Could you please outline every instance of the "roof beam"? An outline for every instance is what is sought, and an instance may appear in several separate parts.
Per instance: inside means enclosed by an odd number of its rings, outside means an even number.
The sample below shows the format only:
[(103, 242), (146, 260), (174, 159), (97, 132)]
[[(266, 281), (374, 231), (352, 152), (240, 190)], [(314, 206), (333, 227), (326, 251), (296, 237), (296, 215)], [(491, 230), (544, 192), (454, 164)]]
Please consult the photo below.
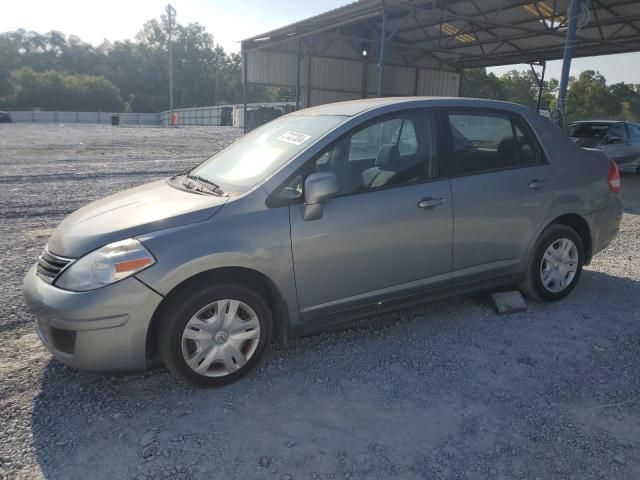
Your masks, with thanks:
[[(476, 67), (504, 65), (520, 63), (528, 63), (532, 61), (536, 61), (536, 58), (542, 57), (548, 60), (561, 59), (564, 46), (556, 46), (539, 50), (535, 50), (534, 53), (529, 55), (525, 52), (521, 53), (515, 52), (508, 52), (501, 54), (495, 54), (490, 57), (482, 59), (485, 61), (479, 61), (472, 59), (459, 62), (453, 62), (460, 68), (472, 68)], [(636, 36), (632, 36), (626, 39), (626, 48), (610, 48), (603, 50), (597, 40), (588, 45), (583, 44), (575, 48), (574, 54), (574, 58), (580, 57), (604, 55), (627, 52), (635, 50), (640, 50), (640, 39)]]
[(345, 25), (355, 23), (359, 21), (373, 18), (381, 16), (379, 12), (373, 12), (367, 14), (329, 25), (307, 31), (308, 32), (298, 33), (294, 36), (288, 36), (272, 41), (263, 41), (256, 43), (255, 39), (265, 36), (269, 36), (269, 33), (243, 41), (241, 43), (241, 50), (258, 50), (289, 42), (299, 38), (302, 38), (339, 27)]
[[(565, 39), (565, 34), (554, 30), (542, 30), (522, 26), (522, 25), (498, 23), (494, 21), (480, 20), (464, 15), (460, 15), (453, 13), (451, 17), (455, 16), (454, 20), (458, 20), (471, 21), (481, 25), (486, 25), (496, 27), (506, 28), (521, 31), (535, 37), (543, 35), (552, 36)], [(614, 18), (601, 21), (601, 25), (619, 23), (618, 19)], [(589, 42), (593, 40), (577, 36), (576, 36), (576, 40), (583, 42)], [(473, 44), (471, 43), (449, 47), (452, 48), (464, 48)], [(432, 13), (421, 9), (420, 7), (410, 7), (415, 8), (425, 14), (433, 16)], [(606, 41), (600, 43), (604, 44), (617, 45), (616, 42)], [(636, 16), (640, 19), (640, 15)], [(635, 16), (631, 18), (636, 18)]]
[[(482, 28), (467, 34), (474, 34), (477, 32), (484, 32), (488, 33), (494, 28), (507, 28), (524, 31), (537, 36), (542, 33), (539, 29), (525, 27), (525, 25), (534, 22), (539, 22), (533, 17), (525, 21), (506, 23), (498, 22), (495, 14), (493, 19), (488, 19), (488, 14), (495, 12), (507, 11), (520, 8), (524, 5), (531, 3), (531, 0), (526, 0), (525, 2), (514, 5), (502, 10), (498, 9), (485, 12), (482, 21), (478, 21), (472, 17), (459, 14), (450, 9), (446, 9), (452, 14), (447, 18), (441, 18), (434, 22), (427, 25), (421, 25), (422, 28), (426, 28), (438, 26), (439, 22), (470, 21), (475, 21), (476, 24), (483, 24)], [(627, 23), (640, 33), (640, 29), (632, 25), (633, 20), (619, 16), (616, 11), (611, 11), (610, 7), (603, 7), (600, 0), (593, 0), (593, 1), (610, 12), (615, 18), (606, 19), (588, 28), (614, 23)], [(419, 6), (411, 5), (404, 6), (400, 5), (399, 8), (410, 9), (414, 9), (431, 17), (435, 17), (433, 13), (428, 9)], [(546, 27), (544, 33), (565, 39), (565, 34), (557, 29), (550, 29)], [(416, 27), (402, 29), (398, 32), (401, 34), (416, 30)], [(556, 4), (554, 1), (554, 15), (551, 20), (555, 22)], [(461, 44), (450, 48), (463, 48), (467, 45)], [(621, 6), (632, 4), (636, 2), (629, 2), (616, 5)], [(588, 40), (583, 37), (578, 37), (579, 41)], [(454, 34), (444, 36), (455, 38)]]
[[(450, 54), (460, 57), (475, 58), (480, 59), (484, 57), (481, 55), (476, 55), (463, 52), (457, 52), (453, 53), (443, 49), (433, 49), (433, 48), (404, 43), (396, 41), (386, 42), (386, 44), (390, 46), (404, 48), (419, 51), (426, 52), (432, 55), (438, 61), (450, 66), (455, 69), (457, 69), (454, 63), (447, 59), (447, 60), (434, 56), (433, 52)], [(380, 43), (380, 39), (361, 37), (349, 35), (338, 34), (330, 32), (322, 32), (324, 33), (318, 34), (328, 38), (338, 38), (347, 41), (357, 41), (368, 42), (378, 44)]]
[[(626, 17), (621, 17), (612, 7), (605, 5), (599, 0), (592, 0), (592, 3), (597, 5), (615, 17), (619, 17), (621, 22), (629, 26), (633, 29), (640, 34), (640, 29), (633, 25), (632, 21), (627, 21)], [(619, 4), (615, 6), (617, 7), (626, 5), (628, 4)], [(637, 3), (636, 1), (631, 3)]]

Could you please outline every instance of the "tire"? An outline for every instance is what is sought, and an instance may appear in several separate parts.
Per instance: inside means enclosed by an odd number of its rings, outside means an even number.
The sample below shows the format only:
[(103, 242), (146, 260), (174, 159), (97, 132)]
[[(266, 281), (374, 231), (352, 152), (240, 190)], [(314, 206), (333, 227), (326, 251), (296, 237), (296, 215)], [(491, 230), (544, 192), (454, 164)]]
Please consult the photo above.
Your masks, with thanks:
[[(188, 289), (178, 292), (165, 309), (159, 325), (158, 336), (158, 348), (161, 358), (174, 377), (185, 383), (200, 387), (217, 387), (231, 383), (243, 377), (257, 365), (271, 339), (273, 328), (272, 312), (263, 297), (251, 289), (239, 284), (220, 284), (195, 291)], [(231, 316), (234, 309), (237, 313)]]
[[(561, 300), (570, 294), (578, 282), (584, 262), (584, 248), (580, 236), (570, 227), (558, 224), (552, 224), (545, 229), (536, 243), (527, 270), (525, 279), (520, 288), (526, 296), (535, 300), (552, 302)], [(569, 253), (561, 258), (560, 254), (569, 248)]]

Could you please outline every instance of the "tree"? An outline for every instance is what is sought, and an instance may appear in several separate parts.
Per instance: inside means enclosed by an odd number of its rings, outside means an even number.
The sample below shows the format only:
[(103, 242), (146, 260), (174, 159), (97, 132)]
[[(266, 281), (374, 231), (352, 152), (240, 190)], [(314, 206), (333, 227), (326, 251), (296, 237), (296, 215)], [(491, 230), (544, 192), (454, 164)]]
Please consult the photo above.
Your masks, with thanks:
[(557, 96), (559, 88), (559, 81), (554, 78), (550, 78), (552, 79), (545, 80), (543, 86), (540, 108), (544, 110), (552, 110), (556, 108), (557, 102)]
[(605, 78), (599, 73), (592, 70), (588, 70), (581, 73), (578, 79), (570, 82), (567, 98), (565, 116), (566, 123), (577, 120), (604, 119), (612, 119), (618, 116), (622, 110), (622, 105), (619, 99), (607, 88)]
[(539, 89), (538, 84), (533, 72), (529, 71), (520, 72), (515, 69), (503, 75), (500, 79), (502, 87), (504, 91), (504, 99), (508, 101), (524, 105), (535, 108), (537, 103), (537, 97)]
[(117, 87), (110, 81), (102, 77), (87, 75), (65, 75), (53, 70), (48, 70), (44, 72), (36, 72), (30, 68), (24, 67), (13, 72), (11, 80), (15, 87), (13, 98), (13, 103), (17, 109), (30, 109), (36, 107), (46, 110), (63, 111), (122, 111), (123, 105)]
[[(68, 36), (55, 31), (44, 34), (22, 30), (0, 34), (0, 107), (14, 108), (17, 97), (22, 108), (42, 107), (53, 103), (34, 93), (43, 88), (39, 78), (37, 82), (32, 75), (23, 72), (12, 78), (12, 73), (23, 67), (31, 68), (32, 73), (57, 72), (62, 76), (79, 74), (103, 77), (111, 81), (125, 98), (134, 97), (133, 110), (139, 112), (155, 112), (168, 109), (168, 40), (166, 32), (166, 18), (152, 20), (144, 24), (135, 41), (106, 42), (96, 48), (74, 36)], [(241, 102), (243, 98), (243, 87), (241, 81), (241, 57), (236, 54), (227, 54), (221, 46), (215, 44), (213, 37), (200, 24), (195, 23), (184, 26), (176, 24), (173, 38), (175, 93), (175, 103), (177, 107), (186, 107)], [(267, 101), (271, 96), (265, 87), (251, 85), (247, 93), (252, 101)], [(48, 82), (59, 83), (61, 79), (48, 73)], [(21, 85), (19, 95), (13, 78), (30, 86)], [(27, 104), (27, 97), (37, 103)]]
[(609, 90), (621, 105), (621, 110), (619, 113), (620, 119), (639, 121), (640, 119), (640, 85), (634, 85), (623, 83), (618, 83), (609, 86)]
[(500, 79), (494, 73), (487, 73), (485, 68), (466, 69), (462, 76), (461, 91), (461, 96), (465, 97), (493, 99), (500, 100), (504, 100), (504, 90)]

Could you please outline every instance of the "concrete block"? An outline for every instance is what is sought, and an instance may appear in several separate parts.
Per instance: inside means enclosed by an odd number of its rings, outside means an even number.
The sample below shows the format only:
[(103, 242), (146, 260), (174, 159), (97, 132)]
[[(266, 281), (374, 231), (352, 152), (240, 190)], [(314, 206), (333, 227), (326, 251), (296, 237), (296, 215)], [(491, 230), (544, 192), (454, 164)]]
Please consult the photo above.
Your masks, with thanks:
[(500, 292), (496, 292), (491, 295), (495, 307), (498, 314), (511, 314), (526, 311), (527, 306), (525, 301), (519, 290), (512, 290), (514, 291)]

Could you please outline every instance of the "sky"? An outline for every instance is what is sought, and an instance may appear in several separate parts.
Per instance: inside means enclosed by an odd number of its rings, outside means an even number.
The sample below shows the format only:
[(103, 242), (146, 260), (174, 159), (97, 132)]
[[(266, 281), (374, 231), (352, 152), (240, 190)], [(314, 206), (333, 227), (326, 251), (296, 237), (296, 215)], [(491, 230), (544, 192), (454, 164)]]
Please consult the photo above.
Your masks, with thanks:
[[(168, 0), (4, 0), (0, 18), (0, 32), (22, 28), (43, 33), (53, 30), (76, 35), (85, 41), (98, 45), (105, 39), (112, 41), (134, 38), (144, 22), (162, 15)], [(326, 11), (350, 3), (349, 0), (170, 0), (177, 12), (177, 21), (184, 24), (195, 22), (202, 24), (227, 51), (239, 52), (241, 40)], [(577, 76), (583, 70), (592, 69), (600, 71), (610, 83), (624, 82), (631, 83), (640, 83), (640, 53), (627, 54), (577, 59), (572, 63), (571, 75)], [(559, 60), (547, 64), (547, 78), (559, 78), (561, 65)], [(514, 68), (521, 70), (528, 69), (526, 65), (490, 68), (490, 70), (499, 75)]]

